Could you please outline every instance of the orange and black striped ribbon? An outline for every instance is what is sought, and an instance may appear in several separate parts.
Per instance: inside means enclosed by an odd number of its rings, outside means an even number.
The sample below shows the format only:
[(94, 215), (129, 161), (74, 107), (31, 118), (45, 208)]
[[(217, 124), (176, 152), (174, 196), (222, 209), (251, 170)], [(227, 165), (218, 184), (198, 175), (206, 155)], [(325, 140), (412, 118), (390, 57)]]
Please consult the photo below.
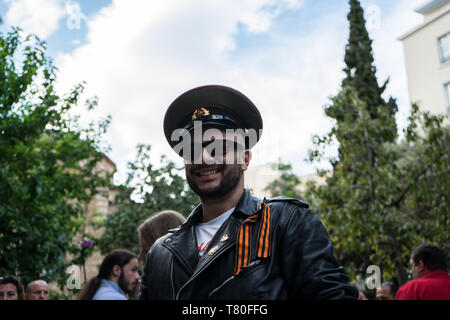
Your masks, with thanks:
[(252, 257), (252, 232), (258, 220), (260, 220), (256, 245), (254, 253), (256, 258), (268, 258), (271, 253), (271, 235), (270, 222), (271, 218), (270, 209), (265, 203), (262, 203), (261, 210), (246, 219), (241, 226), (238, 232), (237, 239), (235, 265), (235, 275), (237, 275), (250, 264)]

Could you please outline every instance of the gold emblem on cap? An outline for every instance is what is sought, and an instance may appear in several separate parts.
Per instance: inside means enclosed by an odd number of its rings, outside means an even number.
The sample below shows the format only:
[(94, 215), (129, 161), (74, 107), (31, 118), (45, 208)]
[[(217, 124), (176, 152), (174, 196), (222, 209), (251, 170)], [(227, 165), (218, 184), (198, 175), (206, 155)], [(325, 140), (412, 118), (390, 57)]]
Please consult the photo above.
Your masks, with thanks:
[(228, 240), (229, 238), (228, 234), (225, 234), (221, 237), (220, 242), (224, 242)]
[(198, 118), (199, 117), (206, 116), (210, 115), (209, 111), (204, 107), (199, 107), (193, 112), (192, 116), (192, 120), (194, 120)]
[(207, 254), (210, 256), (211, 256), (216, 253), (219, 248), (219, 246), (217, 245), (215, 246), (209, 250)]

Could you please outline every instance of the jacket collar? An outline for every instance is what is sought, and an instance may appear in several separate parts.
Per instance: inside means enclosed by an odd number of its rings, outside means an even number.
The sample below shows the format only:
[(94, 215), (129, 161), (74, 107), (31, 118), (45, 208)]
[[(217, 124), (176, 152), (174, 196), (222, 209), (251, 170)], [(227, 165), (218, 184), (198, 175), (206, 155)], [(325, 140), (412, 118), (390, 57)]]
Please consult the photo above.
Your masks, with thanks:
[(247, 216), (250, 216), (261, 210), (261, 199), (251, 195), (249, 189), (245, 189), (243, 194), (236, 207), (235, 212), (238, 212), (243, 214)]
[[(201, 221), (202, 215), (202, 207), (200, 203), (191, 213), (183, 225), (178, 229), (174, 231), (173, 235), (164, 240), (163, 245), (173, 252), (177, 256), (191, 274), (196, 269), (200, 268), (214, 258), (207, 255), (206, 254), (199, 265), (198, 250), (195, 238), (195, 230), (194, 225)], [(232, 219), (225, 221), (211, 241), (208, 248), (213, 248), (220, 240), (225, 233), (230, 240), (225, 243), (221, 243), (221, 248), (214, 256), (219, 255), (226, 249), (234, 244), (240, 224), (249, 216), (253, 215), (261, 209), (261, 200), (251, 195), (249, 190), (245, 189), (234, 211), (230, 217)]]
[[(246, 216), (250, 216), (258, 212), (261, 208), (261, 200), (256, 197), (251, 195), (249, 189), (246, 188), (237, 204), (233, 215), (242, 214)], [(195, 224), (201, 221), (202, 217), (202, 208), (201, 203), (195, 207), (186, 220), (185, 224)]]
[(430, 278), (443, 277), (441, 276), (447, 277), (449, 276), (447, 272), (443, 270), (433, 270), (435, 271), (430, 271), (430, 272), (424, 275), (420, 278), (418, 279), (425, 279)]

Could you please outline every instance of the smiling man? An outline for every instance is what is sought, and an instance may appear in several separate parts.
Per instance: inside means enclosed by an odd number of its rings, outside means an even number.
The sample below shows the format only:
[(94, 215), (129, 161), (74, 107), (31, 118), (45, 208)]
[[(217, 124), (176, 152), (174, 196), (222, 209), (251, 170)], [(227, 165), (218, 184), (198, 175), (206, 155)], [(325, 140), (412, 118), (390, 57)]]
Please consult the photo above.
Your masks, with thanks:
[(191, 90), (181, 95), (169, 106), (164, 119), (165, 136), (172, 148), (184, 158), (186, 175), (190, 188), (200, 196), (201, 204), (196, 207), (182, 226), (157, 240), (147, 255), (141, 287), (141, 299), (299, 299), (356, 299), (358, 291), (348, 283), (348, 276), (335, 260), (330, 240), (322, 224), (303, 201), (284, 197), (262, 200), (253, 196), (244, 187), (244, 174), (251, 160), (251, 148), (260, 140), (263, 124), (261, 116), (255, 105), (243, 94), (231, 88), (222, 86), (203, 86)]

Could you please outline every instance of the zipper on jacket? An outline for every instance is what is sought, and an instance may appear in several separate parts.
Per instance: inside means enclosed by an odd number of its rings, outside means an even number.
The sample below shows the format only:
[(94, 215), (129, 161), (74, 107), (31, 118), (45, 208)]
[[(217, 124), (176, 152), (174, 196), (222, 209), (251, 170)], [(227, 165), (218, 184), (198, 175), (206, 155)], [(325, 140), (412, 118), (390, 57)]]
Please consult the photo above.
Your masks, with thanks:
[(213, 295), (222, 288), (228, 283), (234, 279), (236, 277), (233, 275), (227, 279), (219, 286), (213, 290), (211, 292), (208, 296), (208, 298), (211, 298), (212, 294)]
[[(228, 283), (237, 277), (234, 275), (233, 275), (227, 279), (221, 284), (218, 287), (211, 291), (211, 292), (208, 296), (208, 298), (211, 298), (215, 293), (221, 289)], [(262, 261), (259, 259), (252, 262), (248, 265), (246, 269), (253, 266), (257, 265)]]
[(261, 261), (261, 259), (256, 259), (258, 260), (255, 260), (248, 265), (245, 269), (249, 268), (260, 263)]
[(171, 285), (172, 289), (171, 298), (173, 301), (175, 298), (175, 288), (173, 278), (174, 259), (174, 257), (172, 254), (171, 265), (170, 273), (171, 275), (170, 277), (171, 281)]
[(221, 250), (220, 254), (216, 254), (216, 256), (210, 260), (207, 264), (203, 265), (201, 269), (196, 272), (193, 277), (192, 277), (179, 289), (177, 294), (176, 296), (176, 300), (179, 300), (179, 296), (182, 290), (191, 282), (207, 267), (213, 262), (225, 251), (234, 246), (235, 246), (235, 243), (232, 243), (232, 244), (226, 247)]

